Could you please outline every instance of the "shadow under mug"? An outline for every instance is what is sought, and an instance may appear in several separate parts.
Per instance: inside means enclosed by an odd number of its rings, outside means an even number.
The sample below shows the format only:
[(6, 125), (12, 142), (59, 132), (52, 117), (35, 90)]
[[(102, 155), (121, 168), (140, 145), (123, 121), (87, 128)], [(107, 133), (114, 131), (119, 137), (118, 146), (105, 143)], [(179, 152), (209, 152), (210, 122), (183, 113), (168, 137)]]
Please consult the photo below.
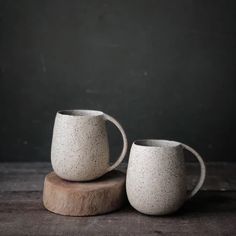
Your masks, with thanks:
[[(153, 215), (163, 215), (172, 213), (179, 209), (186, 200), (194, 196), (199, 190), (203, 184), (206, 174), (206, 170), (205, 165), (200, 155), (193, 149), (187, 145), (176, 141), (160, 140), (137, 140), (132, 145), (128, 164), (126, 184), (127, 195), (130, 203), (135, 209), (143, 213)], [(193, 190), (187, 195), (187, 188), (185, 166), (183, 149), (186, 149), (192, 153), (196, 157), (200, 164), (200, 169), (201, 171), (199, 179)]]

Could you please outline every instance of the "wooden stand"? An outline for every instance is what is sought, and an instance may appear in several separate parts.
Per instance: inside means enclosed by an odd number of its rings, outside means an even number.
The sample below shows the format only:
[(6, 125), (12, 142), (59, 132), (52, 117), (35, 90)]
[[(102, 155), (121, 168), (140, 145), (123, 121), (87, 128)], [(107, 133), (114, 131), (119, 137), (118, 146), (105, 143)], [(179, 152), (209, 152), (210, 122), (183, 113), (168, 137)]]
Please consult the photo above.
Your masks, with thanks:
[(102, 214), (110, 212), (115, 210), (121, 207), (124, 202), (126, 198), (125, 187), (125, 174), (119, 171), (111, 171), (102, 177), (96, 180), (89, 182), (73, 182), (64, 180), (60, 178), (53, 172), (49, 173), (45, 178), (43, 194), (43, 201), (45, 208), (52, 212), (63, 215), (78, 216), (85, 216)]

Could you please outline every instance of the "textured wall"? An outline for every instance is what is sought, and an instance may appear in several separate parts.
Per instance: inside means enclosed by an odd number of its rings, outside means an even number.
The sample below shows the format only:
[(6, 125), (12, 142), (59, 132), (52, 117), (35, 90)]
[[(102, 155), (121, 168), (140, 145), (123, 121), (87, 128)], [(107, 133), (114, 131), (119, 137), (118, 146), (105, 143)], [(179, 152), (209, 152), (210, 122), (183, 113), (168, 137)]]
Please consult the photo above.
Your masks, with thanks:
[[(48, 0), (42, 1), (10, 0), (0, 2), (0, 123), (0, 161), (48, 161), (50, 157), (51, 134), (56, 111), (61, 109), (78, 108), (85, 108), (102, 110), (120, 120), (127, 132), (130, 142), (139, 138), (163, 138), (179, 140), (195, 147), (209, 161), (235, 161), (236, 105), (236, 1), (188, 1), (128, 0), (124, 1), (96, 0), (78, 0), (74, 1)], [(118, 132), (109, 125), (113, 157), (119, 152), (121, 142)]]

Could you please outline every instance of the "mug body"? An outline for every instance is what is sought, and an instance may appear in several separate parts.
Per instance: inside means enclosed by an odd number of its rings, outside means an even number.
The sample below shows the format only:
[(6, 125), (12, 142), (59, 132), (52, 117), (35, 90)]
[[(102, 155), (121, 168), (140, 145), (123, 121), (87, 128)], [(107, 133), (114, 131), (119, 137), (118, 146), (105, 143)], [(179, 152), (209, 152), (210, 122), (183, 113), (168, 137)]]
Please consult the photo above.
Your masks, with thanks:
[(145, 214), (154, 215), (163, 215), (172, 213), (179, 209), (186, 199), (186, 181), (184, 159), (182, 146), (177, 142), (161, 140), (140, 140), (134, 142), (131, 148), (128, 166), (127, 174), (126, 187), (128, 199), (131, 205), (137, 210)]
[(103, 175), (107, 170), (109, 162), (109, 149), (104, 117), (102, 112), (86, 110), (66, 110), (64, 111), (59, 111), (56, 116), (54, 125), (51, 152), (51, 160), (53, 169), (58, 176), (64, 179), (74, 181), (86, 181), (95, 179)]

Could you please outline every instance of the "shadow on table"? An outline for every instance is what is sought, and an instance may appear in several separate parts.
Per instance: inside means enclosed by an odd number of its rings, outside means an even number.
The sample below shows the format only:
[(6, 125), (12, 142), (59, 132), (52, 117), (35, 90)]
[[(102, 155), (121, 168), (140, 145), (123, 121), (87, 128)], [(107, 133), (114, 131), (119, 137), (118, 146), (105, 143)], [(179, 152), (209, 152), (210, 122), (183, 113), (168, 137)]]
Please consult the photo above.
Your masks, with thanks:
[(234, 192), (228, 192), (206, 191), (200, 191), (196, 196), (189, 200), (185, 202), (185, 203), (181, 209), (173, 215), (187, 215), (193, 213), (222, 213), (229, 212), (235, 215), (236, 211), (236, 193)]
[[(191, 216), (202, 215), (215, 214), (219, 215), (227, 213), (232, 214), (236, 214), (236, 192), (228, 192), (208, 191), (200, 191), (196, 196), (189, 200), (185, 202), (181, 209), (174, 213), (169, 215), (163, 216), (160, 217), (178, 217)], [(133, 213), (134, 209), (127, 203), (125, 207), (120, 210), (121, 215), (124, 212), (128, 213)], [(143, 214), (136, 211), (134, 211), (138, 214)], [(154, 216), (148, 216), (151, 217), (156, 217)]]

